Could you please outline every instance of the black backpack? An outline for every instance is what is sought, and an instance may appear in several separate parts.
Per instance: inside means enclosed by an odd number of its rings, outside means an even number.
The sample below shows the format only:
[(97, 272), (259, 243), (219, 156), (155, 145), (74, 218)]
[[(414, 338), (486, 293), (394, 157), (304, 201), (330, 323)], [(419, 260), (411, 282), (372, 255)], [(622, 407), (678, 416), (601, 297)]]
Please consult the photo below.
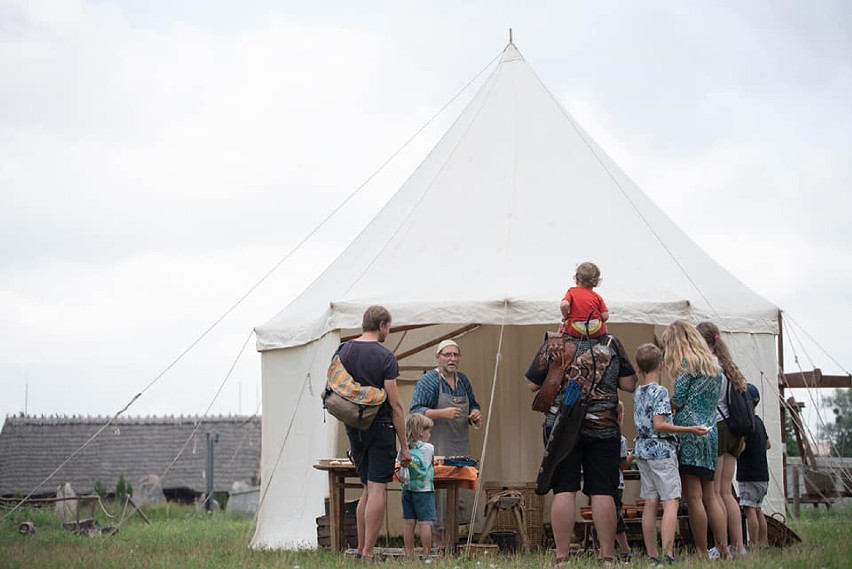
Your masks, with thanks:
[(747, 390), (742, 392), (733, 387), (729, 379), (727, 387), (727, 392), (726, 396), (728, 407), (728, 415), (726, 422), (729, 430), (733, 435), (747, 437), (754, 433), (755, 421), (754, 410), (751, 399)]

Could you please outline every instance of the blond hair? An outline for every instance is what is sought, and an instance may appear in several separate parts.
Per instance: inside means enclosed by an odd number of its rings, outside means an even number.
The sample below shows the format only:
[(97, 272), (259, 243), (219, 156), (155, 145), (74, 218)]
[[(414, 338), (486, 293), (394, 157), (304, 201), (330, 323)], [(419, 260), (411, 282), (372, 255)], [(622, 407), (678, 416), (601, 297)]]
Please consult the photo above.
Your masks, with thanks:
[(420, 413), (416, 413), (409, 416), (406, 421), (407, 443), (409, 448), (414, 448), (418, 442), (422, 440), (423, 434), (426, 431), (432, 429), (434, 422), (428, 417)]
[(594, 263), (588, 262), (583, 262), (577, 266), (575, 277), (575, 281), (579, 286), (587, 288), (593, 288), (599, 286), (600, 282), (600, 270)]
[(693, 375), (718, 376), (721, 372), (720, 368), (706, 343), (695, 327), (683, 320), (677, 320), (667, 327), (663, 333), (661, 339), (664, 351), (664, 361), (666, 369), (673, 375), (683, 372)]
[(727, 378), (738, 391), (745, 392), (747, 388), (747, 382), (737, 365), (733, 361), (728, 347), (721, 337), (719, 328), (714, 324), (710, 322), (702, 322), (697, 325), (697, 330), (705, 340), (711, 350), (718, 359), (719, 363)]

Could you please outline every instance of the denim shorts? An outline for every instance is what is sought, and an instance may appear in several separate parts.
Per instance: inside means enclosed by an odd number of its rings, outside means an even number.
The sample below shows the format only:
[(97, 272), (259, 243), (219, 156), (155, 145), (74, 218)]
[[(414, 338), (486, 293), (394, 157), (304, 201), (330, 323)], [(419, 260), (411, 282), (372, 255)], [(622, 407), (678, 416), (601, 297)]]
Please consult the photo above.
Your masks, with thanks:
[(738, 481), (739, 491), (739, 505), (745, 507), (762, 508), (762, 503), (768, 491), (768, 481)]
[(407, 490), (402, 490), (402, 507), (404, 520), (415, 520), (419, 522), (434, 522), (436, 517), (435, 500), (435, 495), (434, 491), (415, 492)]

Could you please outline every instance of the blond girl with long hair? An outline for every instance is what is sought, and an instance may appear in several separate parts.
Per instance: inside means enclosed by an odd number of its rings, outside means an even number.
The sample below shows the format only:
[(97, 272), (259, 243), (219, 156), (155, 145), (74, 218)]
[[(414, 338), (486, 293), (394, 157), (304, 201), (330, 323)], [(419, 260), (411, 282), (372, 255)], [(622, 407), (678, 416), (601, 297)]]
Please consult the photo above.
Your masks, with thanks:
[(697, 329), (716, 358), (723, 371), (722, 381), (717, 407), (716, 418), (718, 434), (718, 462), (714, 478), (714, 491), (721, 506), (725, 510), (729, 540), (734, 555), (742, 556), (746, 553), (744, 542), (739, 505), (732, 491), (732, 483), (737, 461), (745, 446), (745, 437), (737, 436), (730, 432), (727, 425), (728, 409), (728, 386), (745, 394), (747, 383), (739, 368), (733, 361), (728, 347), (721, 337), (719, 328), (711, 322), (698, 323)]
[(674, 411), (673, 424), (685, 427), (703, 425), (713, 430), (704, 436), (687, 433), (678, 435), (679, 445), (678, 461), (684, 495), (687, 501), (691, 533), (699, 556), (710, 555), (707, 546), (707, 531), (708, 523), (713, 533), (716, 546), (723, 557), (730, 557), (727, 547), (726, 516), (714, 492), (714, 474), (716, 469), (718, 441), (715, 425), (715, 414), (721, 386), (721, 370), (703, 338), (693, 325), (679, 319), (666, 328), (661, 337), (666, 371), (674, 378), (674, 393), (670, 403)]

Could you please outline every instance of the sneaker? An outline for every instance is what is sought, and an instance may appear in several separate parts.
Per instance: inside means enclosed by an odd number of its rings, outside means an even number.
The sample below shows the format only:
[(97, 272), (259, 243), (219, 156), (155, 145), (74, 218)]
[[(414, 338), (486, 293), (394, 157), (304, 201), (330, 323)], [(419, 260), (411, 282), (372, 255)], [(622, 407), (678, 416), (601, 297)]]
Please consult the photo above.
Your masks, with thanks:
[(666, 564), (671, 565), (673, 565), (677, 563), (677, 559), (672, 556), (667, 555), (666, 554), (665, 559)]
[(633, 554), (632, 549), (631, 551), (623, 552), (620, 556), (620, 560), (625, 564), (629, 564), (632, 562)]
[(431, 564), (435, 561), (431, 555), (421, 555), (420, 560), (422, 561), (426, 564)]
[(720, 559), (720, 554), (719, 550), (715, 547), (714, 547), (710, 549), (709, 549), (707, 553), (710, 560), (716, 560)]

